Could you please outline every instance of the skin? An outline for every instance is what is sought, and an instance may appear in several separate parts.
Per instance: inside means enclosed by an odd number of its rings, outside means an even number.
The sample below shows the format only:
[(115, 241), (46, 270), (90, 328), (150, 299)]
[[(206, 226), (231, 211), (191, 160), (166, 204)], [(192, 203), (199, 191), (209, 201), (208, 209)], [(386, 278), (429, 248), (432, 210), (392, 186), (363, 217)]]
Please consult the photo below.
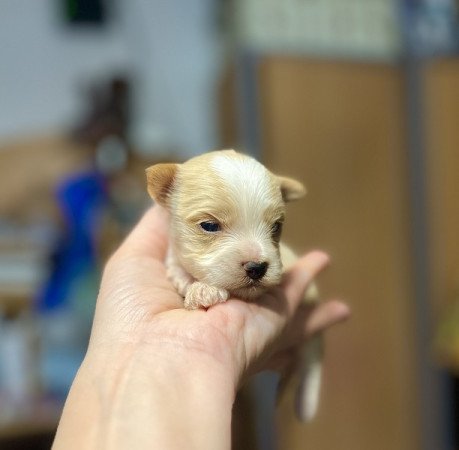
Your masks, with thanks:
[(86, 356), (74, 381), (61, 418), (53, 449), (155, 448), (170, 449), (229, 449), (231, 444), (231, 409), (238, 388), (251, 375), (268, 368), (281, 370), (288, 365), (297, 347), (312, 335), (346, 319), (350, 313), (347, 306), (338, 301), (325, 302), (315, 308), (301, 305), (305, 290), (312, 279), (328, 265), (329, 257), (319, 250), (305, 255), (286, 273), (280, 286), (272, 289), (255, 302), (247, 303), (235, 298), (206, 310), (183, 310), (183, 301), (167, 279), (164, 264), (167, 244), (168, 214), (163, 208), (156, 206), (150, 209), (107, 264), (100, 289), (89, 347)]

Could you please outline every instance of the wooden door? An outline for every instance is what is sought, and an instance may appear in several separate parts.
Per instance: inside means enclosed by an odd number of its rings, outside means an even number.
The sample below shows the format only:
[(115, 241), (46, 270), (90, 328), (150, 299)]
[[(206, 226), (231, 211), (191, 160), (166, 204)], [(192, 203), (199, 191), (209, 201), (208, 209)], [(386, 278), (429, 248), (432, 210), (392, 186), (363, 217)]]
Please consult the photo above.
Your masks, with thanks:
[(352, 320), (327, 334), (325, 370), (321, 408), (316, 421), (307, 427), (296, 423), (289, 410), (282, 411), (280, 449), (351, 450), (361, 449), (382, 450), (415, 450), (419, 448), (419, 423), (414, 328), (414, 304), (409, 223), (407, 163), (403, 78), (399, 68), (387, 65), (324, 61), (273, 57), (262, 61), (259, 73), (259, 107), (261, 118), (261, 147), (265, 162), (273, 171), (303, 180), (309, 190), (306, 199), (289, 207), (284, 238), (298, 250), (320, 248), (329, 251), (333, 265), (318, 283), (325, 298), (336, 297), (346, 300), (352, 307)]
[(430, 252), (432, 259), (431, 269), (432, 273), (432, 298), (437, 310), (442, 308), (448, 303), (455, 300), (459, 301), (459, 141), (459, 60), (445, 60), (431, 63), (426, 66), (424, 74), (424, 95), (425, 125), (427, 142), (426, 149), (426, 175), (428, 195), (430, 242)]

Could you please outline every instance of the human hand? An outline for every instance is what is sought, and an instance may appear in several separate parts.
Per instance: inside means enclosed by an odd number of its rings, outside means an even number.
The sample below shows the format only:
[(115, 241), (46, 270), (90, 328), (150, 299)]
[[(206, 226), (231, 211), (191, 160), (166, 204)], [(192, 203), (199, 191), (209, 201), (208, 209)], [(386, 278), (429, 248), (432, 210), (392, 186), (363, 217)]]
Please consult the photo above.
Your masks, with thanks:
[(156, 448), (179, 449), (204, 449), (231, 448), (231, 410), (237, 388), (251, 375), (267, 368), (282, 370), (296, 353), (297, 346), (313, 335), (348, 317), (349, 309), (337, 300), (314, 307), (301, 304), (307, 285), (328, 263), (328, 257), (323, 252), (313, 252), (303, 257), (286, 273), (280, 286), (271, 289), (256, 301), (246, 302), (233, 298), (205, 310), (184, 310), (183, 301), (167, 278), (164, 263), (168, 242), (168, 214), (162, 207), (156, 206), (149, 210), (106, 265), (99, 293), (88, 352), (73, 384), (61, 419), (54, 444), (54, 449), (150, 448), (153, 442)]
[[(163, 262), (166, 254), (168, 238), (168, 214), (163, 208), (156, 206), (147, 212), (137, 226), (109, 261), (104, 274), (94, 322), (90, 351), (108, 352), (119, 351), (126, 346), (155, 355), (172, 346), (177, 355), (181, 352), (196, 356), (196, 360), (206, 359), (221, 366), (232, 378), (235, 390), (249, 375), (268, 368), (281, 371), (291, 360), (297, 347), (311, 336), (347, 318), (349, 314), (347, 306), (337, 301), (333, 301), (314, 306), (302, 304), (304, 293), (312, 279), (326, 267), (329, 260), (326, 254), (316, 251), (301, 258), (285, 275), (281, 285), (268, 291), (256, 301), (248, 302), (236, 299), (216, 305), (207, 310), (186, 311), (183, 307), (183, 300), (176, 292), (167, 278)], [(105, 355), (110, 359), (117, 355)]]

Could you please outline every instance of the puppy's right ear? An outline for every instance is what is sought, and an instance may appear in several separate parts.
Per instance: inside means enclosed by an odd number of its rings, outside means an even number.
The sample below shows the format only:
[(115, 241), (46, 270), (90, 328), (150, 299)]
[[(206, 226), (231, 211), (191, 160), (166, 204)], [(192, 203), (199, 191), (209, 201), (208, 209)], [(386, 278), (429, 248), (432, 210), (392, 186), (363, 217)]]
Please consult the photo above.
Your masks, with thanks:
[(159, 204), (165, 207), (168, 207), (169, 198), (178, 169), (179, 164), (166, 163), (168, 164), (156, 164), (146, 169), (147, 183), (147, 189), (151, 197)]

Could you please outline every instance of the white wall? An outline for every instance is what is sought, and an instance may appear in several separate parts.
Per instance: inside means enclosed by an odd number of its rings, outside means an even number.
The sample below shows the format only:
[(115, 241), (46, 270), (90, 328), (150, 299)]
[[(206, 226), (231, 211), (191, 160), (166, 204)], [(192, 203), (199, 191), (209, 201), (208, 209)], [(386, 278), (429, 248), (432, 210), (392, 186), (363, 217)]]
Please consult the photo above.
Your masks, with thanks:
[(215, 91), (222, 59), (221, 44), (215, 29), (215, 0), (131, 0), (122, 4), (122, 15), (126, 23), (128, 45), (132, 64), (139, 77), (139, 86), (137, 102), (139, 117), (139, 133), (147, 138), (153, 128), (173, 146), (178, 148), (185, 155), (194, 154), (215, 148), (217, 142)]
[(215, 82), (220, 67), (219, 47), (214, 28), (214, 2), (210, 0), (119, 0), (118, 17), (109, 27), (99, 30), (90, 27), (71, 29), (65, 27), (59, 15), (57, 0), (0, 0), (0, 137), (47, 132), (67, 126), (74, 121), (82, 107), (82, 88), (87, 80), (109, 76), (111, 72), (129, 68), (136, 77), (136, 128), (143, 139), (155, 140), (151, 130), (159, 131), (162, 136), (187, 156), (214, 147), (216, 142), (215, 107), (213, 98)]
[(42, 132), (68, 125), (78, 111), (82, 84), (91, 76), (105, 73), (114, 68), (126, 66), (127, 62), (127, 53), (124, 39), (116, 25), (102, 32), (90, 29), (82, 30), (67, 30), (60, 19), (56, 0), (0, 0), (0, 135), (12, 136), (25, 133)]

